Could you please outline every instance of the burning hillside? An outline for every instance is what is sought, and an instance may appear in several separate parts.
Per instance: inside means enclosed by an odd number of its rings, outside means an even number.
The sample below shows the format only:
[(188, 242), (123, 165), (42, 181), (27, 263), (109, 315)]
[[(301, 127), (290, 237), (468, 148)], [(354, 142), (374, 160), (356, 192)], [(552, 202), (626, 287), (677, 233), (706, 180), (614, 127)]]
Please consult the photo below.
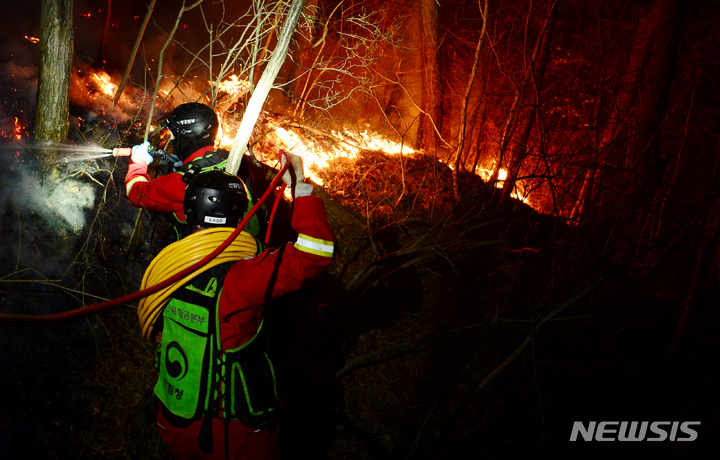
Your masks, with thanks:
[[(427, 154), (379, 133), (374, 133), (367, 130), (341, 130), (329, 128), (323, 129), (294, 122), (282, 115), (265, 113), (259, 119), (251, 144), (253, 154), (262, 162), (269, 166), (275, 166), (277, 162), (277, 152), (282, 149), (300, 155), (304, 160), (306, 175), (316, 183), (330, 189), (342, 188), (342, 184), (333, 184), (334, 179), (338, 179), (342, 173), (357, 170), (353, 165), (361, 154), (366, 155), (373, 152), (396, 157), (401, 170), (406, 159), (416, 160)], [(86, 129), (89, 122), (104, 124), (107, 130), (107, 138), (136, 139), (142, 131), (143, 116), (147, 115), (151, 95), (145, 93), (139, 88), (131, 86), (122, 93), (117, 106), (110, 104), (119, 86), (106, 72), (85, 67), (74, 73), (71, 95), (72, 104), (87, 115), (78, 118), (78, 130)], [(234, 74), (219, 83), (217, 112), (220, 120), (220, 127), (216, 143), (218, 149), (230, 149), (242, 119), (243, 97), (248, 93), (249, 83)], [(155, 112), (160, 118), (181, 102), (176, 101), (163, 92), (159, 98), (162, 102)], [(512, 196), (532, 205), (532, 199), (524, 190), (523, 181), (518, 181)], [(476, 170), (477, 176), (485, 182), (490, 180), (494, 170), (478, 166)], [(501, 167), (495, 186), (502, 189), (508, 172)], [(201, 88), (211, 86), (210, 82), (199, 84)], [(357, 211), (366, 212), (361, 206)]]
[[(421, 157), (426, 153), (378, 133), (355, 130), (322, 129), (294, 122), (282, 115), (263, 113), (255, 130), (254, 139), (251, 144), (253, 152), (259, 160), (269, 166), (276, 166), (277, 152), (281, 149), (295, 153), (304, 158), (307, 176), (320, 185), (334, 189), (333, 180), (343, 173), (354, 169), (353, 164), (361, 153), (375, 152), (396, 157), (401, 169), (407, 160)], [(131, 84), (126, 86), (115, 106), (111, 103), (118, 89), (118, 78), (84, 64), (76, 66), (71, 77), (70, 100), (75, 115), (71, 131), (80, 152), (90, 142), (108, 148), (140, 142), (152, 97), (142, 89)], [(221, 124), (215, 148), (230, 149), (242, 119), (244, 100), (250, 84), (234, 74), (219, 83), (217, 110)], [(176, 106), (183, 102), (161, 91), (154, 113), (159, 121)], [(12, 138), (22, 145), (29, 140), (27, 124), (23, 125), (16, 117), (12, 130), (3, 134), (6, 139)], [(493, 170), (477, 167), (478, 176), (487, 182)], [(502, 188), (507, 172), (502, 168), (495, 187)], [(211, 82), (200, 83), (196, 80), (194, 84), (196, 88), (210, 88)], [(198, 91), (189, 87), (184, 89), (199, 97)], [(166, 138), (160, 138), (155, 141), (165, 147)], [(528, 196), (522, 196), (524, 202), (532, 202)], [(67, 146), (63, 151), (72, 151), (72, 146)], [(522, 192), (522, 182), (516, 186)], [(151, 128), (158, 126), (156, 121)], [(357, 211), (365, 212), (361, 207)], [(343, 184), (336, 184), (339, 189)]]

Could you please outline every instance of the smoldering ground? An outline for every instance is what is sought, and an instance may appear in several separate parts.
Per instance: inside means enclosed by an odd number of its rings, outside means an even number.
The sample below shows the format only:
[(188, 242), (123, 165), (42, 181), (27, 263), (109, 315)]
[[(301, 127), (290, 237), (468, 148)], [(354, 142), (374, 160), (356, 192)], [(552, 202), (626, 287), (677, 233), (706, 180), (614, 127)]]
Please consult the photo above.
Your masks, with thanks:
[[(140, 212), (130, 204), (124, 194), (123, 176), (126, 165), (117, 163), (115, 158), (52, 164), (52, 168), (45, 167), (38, 160), (40, 152), (20, 147), (17, 143), (6, 143), (0, 147), (0, 304), (1, 313), (44, 315), (76, 309), (107, 299), (118, 297), (137, 289), (148, 259), (158, 251), (162, 236), (156, 232), (149, 215), (145, 213), (145, 225), (135, 226)], [(79, 430), (88, 422), (89, 395), (84, 388), (81, 377), (101, 348), (114, 339), (105, 328), (109, 313), (78, 320), (48, 325), (0, 326), (0, 385), (5, 395), (0, 400), (0, 443), (3, 447), (2, 458), (48, 458), (55, 442), (51, 437), (58, 427), (73, 426)], [(59, 158), (77, 153), (67, 151), (58, 153)], [(134, 244), (128, 244), (135, 229)]]

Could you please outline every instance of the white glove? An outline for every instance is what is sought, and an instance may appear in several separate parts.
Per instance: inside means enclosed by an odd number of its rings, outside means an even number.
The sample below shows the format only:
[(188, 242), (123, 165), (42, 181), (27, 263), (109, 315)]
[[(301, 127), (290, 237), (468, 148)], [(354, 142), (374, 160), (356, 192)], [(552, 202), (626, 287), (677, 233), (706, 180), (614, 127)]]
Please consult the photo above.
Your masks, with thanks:
[(288, 169), (283, 175), (282, 179), (288, 186), (292, 186), (292, 182), (291, 169), (294, 170), (295, 178), (296, 183), (300, 183), (305, 179), (304, 175), (302, 158), (297, 155), (288, 152), (283, 155), (281, 151), (281, 163), (284, 168), (287, 161), (286, 155), (290, 157), (291, 165)]
[(149, 154), (148, 149), (150, 145), (149, 141), (145, 141), (143, 144), (132, 146), (131, 158), (134, 163), (145, 163), (147, 166), (153, 162), (153, 157)]
[[(290, 153), (286, 153), (290, 157), (291, 167), (284, 173), (282, 179), (290, 187), (295, 186), (292, 189), (294, 198), (311, 195), (313, 191), (313, 185), (302, 182), (305, 178), (303, 168), (302, 158), (300, 156)], [(281, 154), (281, 162), (283, 167), (287, 161), (285, 155)], [(295, 184), (292, 183), (292, 176), (290, 170), (291, 168), (295, 174)]]

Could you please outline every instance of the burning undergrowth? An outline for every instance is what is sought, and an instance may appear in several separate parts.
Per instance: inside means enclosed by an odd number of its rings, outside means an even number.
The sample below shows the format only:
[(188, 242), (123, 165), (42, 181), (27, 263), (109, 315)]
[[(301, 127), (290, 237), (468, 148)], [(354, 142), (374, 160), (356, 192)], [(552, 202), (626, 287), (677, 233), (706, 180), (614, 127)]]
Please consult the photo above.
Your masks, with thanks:
[[(77, 58), (73, 65), (69, 90), (71, 121), (70, 139), (76, 143), (81, 144), (92, 141), (104, 145), (116, 146), (132, 140), (137, 141), (139, 133), (142, 133), (152, 105), (152, 98), (144, 89), (129, 82), (125, 86), (115, 105), (113, 102), (121, 77), (93, 67)], [(162, 118), (179, 103), (162, 91), (153, 110), (155, 118)]]
[(423, 153), (415, 153), (400, 155), (389, 155), (381, 151), (371, 151), (363, 150), (354, 158), (338, 158), (330, 161), (328, 166), (319, 175), (326, 185), (325, 189), (334, 198), (353, 208), (367, 218), (375, 220), (381, 224), (402, 221), (409, 218), (428, 218), (437, 217), (450, 211), (454, 203), (451, 193), (452, 189), (452, 177), (446, 165)]

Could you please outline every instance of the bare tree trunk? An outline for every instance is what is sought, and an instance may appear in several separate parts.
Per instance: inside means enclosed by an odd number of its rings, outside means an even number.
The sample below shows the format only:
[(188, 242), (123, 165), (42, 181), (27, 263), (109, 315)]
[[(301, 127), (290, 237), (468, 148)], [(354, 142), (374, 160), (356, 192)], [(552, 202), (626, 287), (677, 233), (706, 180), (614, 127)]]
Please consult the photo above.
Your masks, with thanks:
[(521, 167), (526, 155), (528, 139), (535, 120), (539, 103), (539, 93), (542, 89), (544, 76), (549, 58), (556, 13), (556, 0), (551, 0), (546, 20), (535, 46), (526, 78), (530, 78), (533, 83), (532, 88), (533, 96), (529, 99), (533, 102), (525, 107), (519, 106), (517, 125), (518, 129), (515, 134), (508, 139), (506, 157), (507, 155), (508, 177), (503, 188), (503, 198), (509, 197), (515, 188), (515, 182), (519, 175)]
[[(610, 189), (618, 179), (607, 172), (611, 169), (628, 171), (626, 162), (636, 163), (633, 151), (644, 150), (648, 142), (646, 135), (639, 137), (640, 131), (645, 130), (651, 125), (650, 118), (657, 120), (655, 112), (658, 108), (658, 95), (662, 88), (658, 81), (666, 78), (649, 75), (659, 71), (653, 63), (666, 61), (668, 53), (674, 54), (677, 43), (680, 19), (675, 0), (655, 0), (649, 13), (642, 19), (638, 33), (634, 43), (623, 84), (620, 88), (616, 101), (608, 118), (608, 123), (601, 132), (597, 143), (598, 155), (598, 164), (610, 166), (600, 169), (590, 176), (594, 181), (587, 190), (593, 190), (594, 196), (585, 196), (583, 218), (587, 218), (587, 210), (599, 206), (602, 201), (602, 191), (594, 185), (603, 184), (605, 189)], [(629, 178), (625, 178), (621, 185), (623, 189)], [(634, 143), (624, 141), (631, 138), (635, 138)], [(667, 40), (670, 33), (671, 40)]]
[[(660, 233), (664, 207), (664, 193), (672, 188), (677, 178), (677, 170), (684, 165), (680, 162), (682, 150), (673, 153), (663, 152), (660, 141), (661, 133), (668, 110), (669, 89), (677, 70), (677, 50), (681, 41), (683, 17), (682, 4), (672, 0), (664, 0), (661, 4), (655, 28), (655, 34), (650, 46), (652, 50), (648, 62), (649, 72), (643, 73), (643, 90), (638, 98), (637, 107), (638, 118), (637, 135), (633, 144), (637, 152), (633, 166), (635, 177), (643, 179), (633, 181), (638, 184), (637, 191), (640, 206), (649, 212), (637, 216), (645, 220), (638, 247), (654, 244), (653, 238)], [(672, 182), (667, 186), (663, 185), (670, 162), (675, 165), (675, 171), (669, 173)]]
[(419, 147), (421, 124), (433, 121), (425, 114), (423, 104), (426, 98), (424, 94), (426, 90), (424, 79), (424, 71), (425, 57), (422, 42), (424, 22), (421, 11), (425, 0), (414, 0), (403, 4), (407, 15), (402, 47), (410, 51), (404, 52), (397, 48), (393, 51), (397, 57), (396, 68), (393, 73), (396, 79), (388, 105), (385, 109), (393, 126), (402, 136), (404, 141), (406, 140), (415, 147)]
[[(68, 93), (72, 66), (73, 48), (73, 0), (43, 0), (41, 14), (40, 49), (41, 47), (38, 87), (37, 106), (34, 123), (35, 141), (60, 143), (67, 140), (69, 128), (69, 98)], [(46, 156), (54, 156), (54, 151), (44, 151)]]
[(441, 93), (440, 74), (438, 62), (439, 29), (438, 4), (435, 0), (420, 0), (420, 11), (422, 26), (421, 46), (422, 50), (422, 75), (424, 91), (421, 106), (425, 113), (419, 127), (417, 147), (434, 151), (438, 146), (438, 138), (435, 132), (435, 127), (439, 125), (440, 119), (439, 112)]
[(488, 8), (489, 0), (486, 0), (484, 9), (480, 0), (478, 0), (478, 5), (483, 15), (483, 24), (476, 48), (474, 58), (473, 65), (467, 85), (462, 105), (460, 122), (453, 173), (453, 186), (454, 196), (456, 200), (459, 198), (459, 170), (461, 167), (467, 127), (467, 121), (468, 107), (472, 92), (472, 88), (475, 81), (480, 61), (480, 57), (487, 29), (488, 17)]
[[(483, 95), (487, 95), (488, 80), (487, 75), (484, 80), (484, 87), (481, 91), (482, 99), (476, 108), (475, 108), (471, 124), (472, 128), (470, 132), (471, 134), (471, 140), (470, 147), (465, 155), (460, 167), (475, 174), (481, 157), (481, 151), (483, 150), (481, 146), (484, 139), (485, 132), (484, 128), (487, 118), (487, 98)], [(469, 169), (466, 165), (472, 154), (473, 160)]]

